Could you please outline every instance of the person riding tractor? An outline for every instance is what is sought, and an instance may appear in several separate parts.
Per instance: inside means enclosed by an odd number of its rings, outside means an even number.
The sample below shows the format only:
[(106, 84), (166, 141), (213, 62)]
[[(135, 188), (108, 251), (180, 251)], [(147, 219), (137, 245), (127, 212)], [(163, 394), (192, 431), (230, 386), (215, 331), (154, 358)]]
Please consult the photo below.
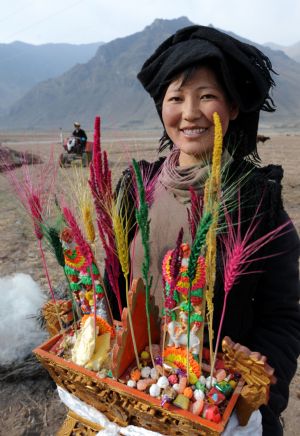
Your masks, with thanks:
[(82, 155), (85, 150), (87, 140), (87, 136), (86, 133), (81, 127), (79, 122), (74, 122), (74, 126), (75, 128), (73, 132), (72, 133), (72, 137), (68, 139), (67, 146), (67, 151), (70, 153), (74, 153)]
[(90, 144), (87, 140), (87, 135), (85, 131), (81, 127), (79, 122), (74, 122), (74, 129), (71, 136), (64, 141), (63, 146), (66, 152), (61, 154), (60, 159), (60, 166), (65, 167), (71, 165), (71, 162), (75, 160), (82, 160), (83, 166), (86, 166), (89, 162), (91, 158), (91, 153)]

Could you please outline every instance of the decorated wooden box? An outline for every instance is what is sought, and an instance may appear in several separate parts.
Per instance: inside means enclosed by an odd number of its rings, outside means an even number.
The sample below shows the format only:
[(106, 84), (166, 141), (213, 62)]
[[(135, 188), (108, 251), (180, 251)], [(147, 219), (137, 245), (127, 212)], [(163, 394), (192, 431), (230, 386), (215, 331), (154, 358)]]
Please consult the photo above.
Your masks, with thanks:
[(160, 400), (153, 398), (149, 395), (129, 387), (124, 384), (110, 378), (99, 378), (96, 373), (74, 364), (52, 354), (48, 351), (58, 340), (60, 336), (55, 336), (34, 350), (37, 357), (57, 384), (86, 403), (105, 414), (107, 418), (121, 426), (134, 425), (164, 434), (180, 436), (187, 435), (216, 435), (222, 433), (230, 417), (242, 388), (243, 382), (239, 382), (223, 414), (222, 419), (219, 423), (215, 423), (178, 408), (167, 403), (162, 408)]
[[(245, 382), (240, 378), (235, 385), (235, 389), (229, 399), (219, 406), (220, 420), (215, 422), (196, 415), (189, 410), (185, 410), (167, 402), (163, 403), (161, 398), (154, 398), (145, 391), (141, 391), (126, 384), (130, 373), (135, 366), (133, 348), (130, 332), (127, 328), (127, 310), (124, 309), (121, 323), (115, 322), (116, 336), (112, 351), (112, 373), (115, 377), (103, 377), (103, 373), (90, 370), (58, 356), (57, 351), (64, 335), (59, 334), (53, 337), (34, 350), (36, 356), (57, 384), (81, 400), (105, 414), (107, 418), (121, 426), (135, 425), (167, 435), (216, 435), (222, 433), (239, 399), (238, 410), (246, 409), (246, 417), (251, 414), (254, 405), (240, 397)], [(234, 370), (238, 369), (250, 380), (250, 374), (254, 368), (254, 375), (261, 385), (264, 372), (261, 365), (255, 355), (258, 370), (255, 366), (255, 361), (251, 360), (249, 350), (241, 350), (228, 340), (225, 344), (225, 359), (228, 365), (232, 365)], [(130, 305), (132, 310), (133, 326), (137, 331), (145, 332), (146, 316), (142, 316), (141, 308), (145, 303), (144, 286), (142, 280), (135, 281), (130, 296)], [(156, 309), (152, 306), (151, 314), (152, 340), (159, 341), (159, 328), (155, 316)], [(147, 346), (147, 337), (142, 334), (136, 337), (139, 354)], [(270, 380), (266, 375), (264, 381), (267, 389)], [(203, 374), (209, 370), (204, 363)], [(136, 316), (138, 312), (140, 316)]]

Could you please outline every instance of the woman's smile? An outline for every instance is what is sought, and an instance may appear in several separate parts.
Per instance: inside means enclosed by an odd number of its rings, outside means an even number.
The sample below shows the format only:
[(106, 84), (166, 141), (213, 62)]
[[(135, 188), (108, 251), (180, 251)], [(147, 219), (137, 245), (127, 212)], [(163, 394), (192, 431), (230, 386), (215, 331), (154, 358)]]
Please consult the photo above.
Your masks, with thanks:
[(208, 128), (196, 127), (188, 127), (190, 128), (185, 128), (181, 129), (182, 132), (185, 136), (194, 138), (202, 135), (206, 132), (207, 132)]

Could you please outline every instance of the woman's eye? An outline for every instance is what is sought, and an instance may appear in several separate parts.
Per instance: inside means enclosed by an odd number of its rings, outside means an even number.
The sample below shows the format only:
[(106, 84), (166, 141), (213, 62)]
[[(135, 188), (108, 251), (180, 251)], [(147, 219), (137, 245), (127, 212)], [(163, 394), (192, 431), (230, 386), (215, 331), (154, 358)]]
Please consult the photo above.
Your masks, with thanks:
[(205, 94), (201, 96), (201, 99), (204, 100), (208, 100), (215, 99), (216, 97), (215, 95), (211, 94)]
[(178, 96), (173, 96), (169, 98), (169, 101), (177, 102), (181, 101), (181, 98)]

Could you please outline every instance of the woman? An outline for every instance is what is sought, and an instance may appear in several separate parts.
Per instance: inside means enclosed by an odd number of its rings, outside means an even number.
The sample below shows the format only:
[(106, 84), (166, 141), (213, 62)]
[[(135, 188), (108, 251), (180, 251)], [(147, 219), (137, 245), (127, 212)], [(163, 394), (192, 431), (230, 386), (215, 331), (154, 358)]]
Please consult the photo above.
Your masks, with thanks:
[[(226, 168), (226, 180), (239, 180), (248, 175), (241, 187), (242, 221), (245, 228), (249, 225), (259, 205), (259, 224), (254, 237), (260, 237), (275, 227), (287, 221), (288, 217), (282, 206), (280, 181), (283, 173), (281, 167), (270, 165), (264, 168), (258, 167), (259, 159), (256, 147), (256, 138), (260, 110), (274, 111), (274, 106), (268, 92), (274, 84), (271, 74), (272, 68), (269, 59), (255, 48), (214, 29), (200, 26), (192, 26), (180, 30), (163, 42), (143, 66), (137, 77), (153, 99), (164, 127), (164, 132), (160, 145), (160, 152), (168, 147), (172, 150), (166, 158), (150, 164), (144, 161), (140, 163), (152, 178), (157, 177), (150, 217), (151, 273), (154, 279), (152, 290), (159, 305), (162, 300), (161, 271), (162, 260), (167, 250), (173, 248), (180, 228), (184, 228), (184, 240), (190, 242), (187, 212), (190, 201), (190, 187), (202, 195), (214, 141), (213, 113), (217, 112), (220, 116), (224, 138), (223, 164)], [(260, 254), (264, 259), (252, 264), (250, 269), (263, 272), (243, 276), (230, 293), (222, 334), (267, 356), (269, 364), (275, 368), (277, 383), (272, 387), (269, 404), (261, 408), (264, 435), (281, 435), (283, 431), (280, 421), (280, 414), (287, 407), (289, 383), (295, 372), (300, 348), (300, 329), (298, 268), (299, 240), (294, 227), (290, 223), (289, 231), (269, 244)], [(214, 331), (217, 332), (224, 295), (220, 252), (217, 258), (217, 275), (214, 300)], [(139, 232), (131, 243), (133, 276), (139, 276), (143, 251)], [(130, 192), (131, 174), (128, 169), (118, 185), (118, 189), (126, 187), (125, 192)]]

